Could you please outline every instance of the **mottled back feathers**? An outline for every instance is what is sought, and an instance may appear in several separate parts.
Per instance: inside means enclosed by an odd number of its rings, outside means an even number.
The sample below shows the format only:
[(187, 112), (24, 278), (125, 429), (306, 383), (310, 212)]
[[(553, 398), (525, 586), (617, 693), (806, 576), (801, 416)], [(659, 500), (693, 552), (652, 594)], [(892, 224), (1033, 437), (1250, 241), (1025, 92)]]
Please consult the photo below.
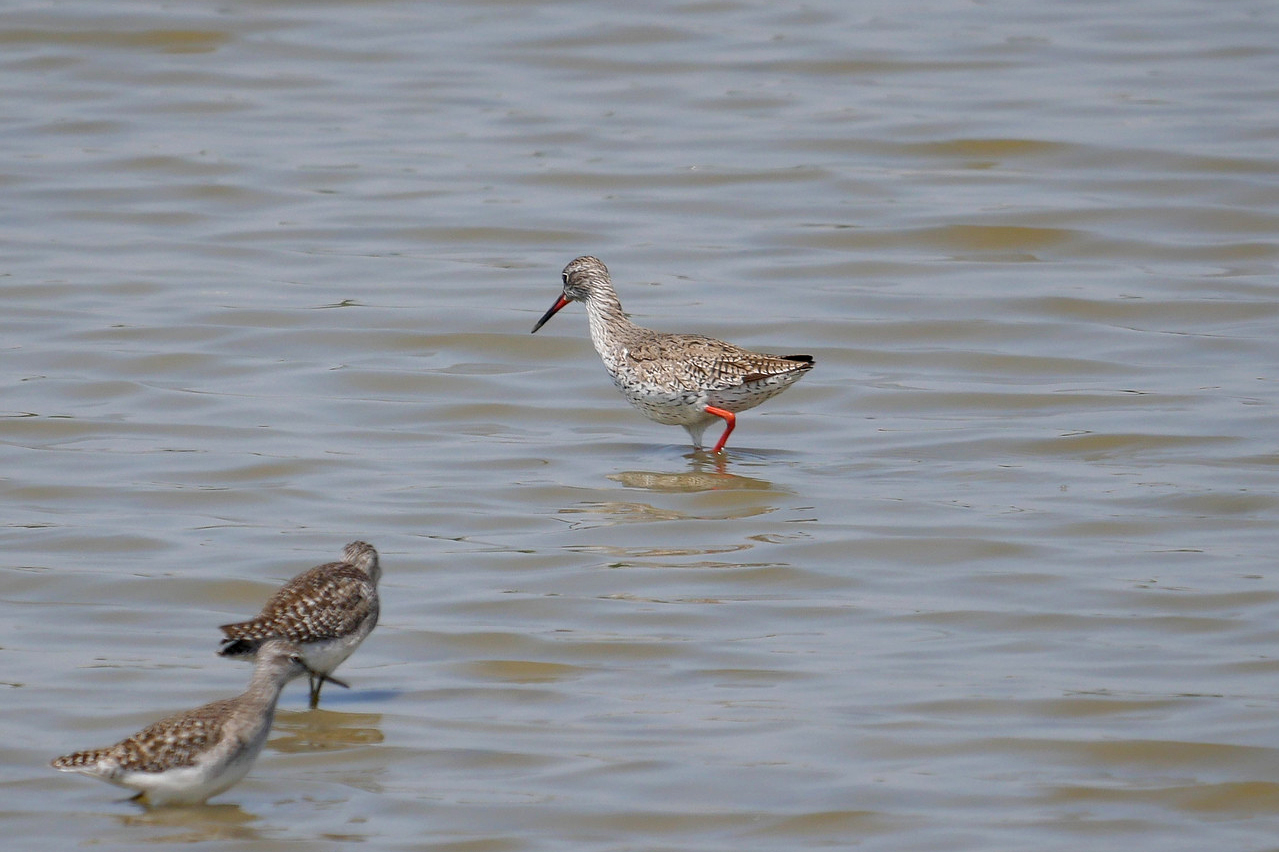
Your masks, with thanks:
[(267, 602), (260, 613), (252, 620), (220, 626), (226, 637), (221, 653), (227, 656), (251, 655), (263, 640), (272, 637), (283, 637), (302, 644), (340, 637), (354, 632), (367, 617), (376, 621), (379, 606), (374, 583), (364, 571), (346, 562), (334, 562), (314, 567), (290, 580)]
[(640, 381), (680, 391), (713, 391), (729, 389), (772, 377), (803, 372), (813, 367), (811, 356), (778, 356), (754, 352), (741, 347), (701, 335), (661, 333), (639, 328), (645, 335), (626, 335), (613, 350), (617, 361), (614, 368), (629, 371)]
[(109, 760), (114, 771), (133, 772), (160, 772), (170, 769), (194, 765), (199, 755), (214, 746), (222, 738), (224, 726), (235, 703), (234, 699), (225, 699), (168, 717), (152, 724), (137, 733), (110, 747), (83, 751), (57, 758), (51, 764), (60, 771), (93, 768), (105, 758)]

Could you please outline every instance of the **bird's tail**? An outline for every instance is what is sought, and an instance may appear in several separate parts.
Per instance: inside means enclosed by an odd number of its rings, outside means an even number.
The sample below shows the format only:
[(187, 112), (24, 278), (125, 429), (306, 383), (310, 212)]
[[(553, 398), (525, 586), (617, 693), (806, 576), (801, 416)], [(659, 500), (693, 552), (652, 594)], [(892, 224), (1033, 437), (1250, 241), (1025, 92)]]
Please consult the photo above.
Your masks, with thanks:
[(51, 761), (52, 767), (61, 771), (82, 771), (86, 768), (96, 765), (106, 753), (107, 749), (96, 749), (83, 751), (58, 757)]
[(244, 638), (227, 638), (222, 640), (222, 646), (218, 651), (219, 655), (230, 658), (254, 656), (261, 644), (260, 640)]

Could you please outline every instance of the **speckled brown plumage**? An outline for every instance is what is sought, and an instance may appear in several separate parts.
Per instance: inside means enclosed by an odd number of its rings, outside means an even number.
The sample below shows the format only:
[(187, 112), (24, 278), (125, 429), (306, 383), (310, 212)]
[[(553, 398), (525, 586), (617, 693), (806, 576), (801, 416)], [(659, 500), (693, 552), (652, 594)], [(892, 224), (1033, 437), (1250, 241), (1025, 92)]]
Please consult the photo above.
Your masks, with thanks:
[(269, 600), (254, 620), (221, 626), (228, 640), (222, 652), (228, 656), (253, 652), (260, 642), (271, 637), (283, 637), (299, 643), (308, 643), (352, 633), (365, 619), (376, 618), (378, 602), (375, 591), (370, 594), (368, 577), (364, 572), (344, 562), (333, 562), (314, 567), (290, 580)]
[(695, 334), (667, 334), (655, 332), (649, 335), (638, 335), (622, 344), (626, 355), (618, 354), (618, 361), (625, 360), (629, 362), (625, 367), (618, 363), (618, 369), (627, 369), (638, 381), (692, 391), (722, 391), (767, 380), (772, 377), (797, 375), (812, 366), (811, 356), (801, 355), (777, 356), (754, 352), (726, 342)]
[(534, 333), (570, 301), (582, 301), (586, 306), (592, 341), (616, 387), (642, 414), (659, 423), (684, 426), (699, 449), (704, 429), (719, 417), (727, 425), (713, 452), (720, 453), (735, 425), (735, 413), (750, 409), (786, 389), (815, 365), (810, 355), (774, 355), (756, 352), (703, 335), (663, 333), (636, 325), (624, 313), (605, 265), (595, 257), (581, 256), (569, 263), (563, 271), (563, 293), (533, 328)]
[(279, 638), (263, 643), (257, 654), (254, 675), (247, 690), (235, 698), (220, 700), (163, 719), (110, 747), (77, 752), (54, 759), (50, 765), (59, 770), (83, 774), (138, 791), (149, 804), (198, 803), (232, 786), (246, 774), (265, 743), (281, 688), (290, 680), (308, 671), (298, 647)]
[[(295, 577), (278, 590), (252, 620), (220, 626), (225, 636), (220, 653), (231, 658), (251, 655), (265, 639), (281, 637), (294, 642), (301, 648), (308, 665), (317, 672), (329, 674), (352, 653), (377, 624), (380, 607), (377, 586), (381, 571), (377, 552), (370, 544), (359, 541), (346, 545), (343, 561), (316, 566)], [(311, 707), (317, 706), (322, 683), (312, 678)]]
[(194, 765), (199, 754), (207, 750), (221, 738), (224, 726), (235, 706), (234, 699), (224, 699), (159, 720), (111, 747), (79, 752), (57, 758), (51, 764), (58, 769), (71, 769), (88, 767), (109, 759), (120, 771), (159, 772), (169, 769)]

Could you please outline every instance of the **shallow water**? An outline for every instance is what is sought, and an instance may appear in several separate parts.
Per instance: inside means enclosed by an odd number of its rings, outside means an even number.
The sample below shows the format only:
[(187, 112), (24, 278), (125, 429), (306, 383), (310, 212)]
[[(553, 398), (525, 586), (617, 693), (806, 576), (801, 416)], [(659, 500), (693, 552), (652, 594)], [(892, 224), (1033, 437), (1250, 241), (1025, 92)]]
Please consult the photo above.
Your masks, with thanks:
[[(1264, 4), (745, 3), (515, 3), (26, 3), (0, 20), (3, 105), (4, 399), (0, 407), (3, 527), (0, 743), (8, 831), (58, 849), (201, 843), (206, 847), (518, 850), (773, 850), (836, 846), (878, 850), (1273, 849), (1279, 824), (1279, 738), (1275, 731), (1279, 593), (1272, 566), (1279, 490), (1274, 367), (1279, 358), (1276, 10)], [(142, 811), (114, 788), (49, 770), (52, 755), (115, 741), (165, 713), (240, 691), (250, 669), (215, 658), (216, 625), (251, 614), (276, 585), (360, 537), (383, 553), (383, 622), (311, 713), (303, 683), (286, 690), (272, 741), (246, 780), (205, 807)], [(787, 393), (742, 416), (723, 461), (690, 451), (683, 430), (646, 422), (616, 394), (591, 349), (580, 305), (527, 333), (557, 295), (561, 267), (582, 252), (604, 258), (634, 319), (662, 330), (696, 330), (765, 351), (811, 351), (819, 366)]]

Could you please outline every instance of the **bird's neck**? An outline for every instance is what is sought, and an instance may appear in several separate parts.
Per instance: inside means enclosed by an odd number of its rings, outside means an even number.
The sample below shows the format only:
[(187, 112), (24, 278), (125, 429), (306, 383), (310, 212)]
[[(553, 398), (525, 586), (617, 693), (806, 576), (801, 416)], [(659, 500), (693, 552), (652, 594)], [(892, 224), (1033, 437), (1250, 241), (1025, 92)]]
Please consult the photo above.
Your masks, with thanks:
[(623, 345), (630, 332), (637, 328), (625, 314), (618, 298), (612, 293), (598, 293), (592, 295), (585, 305), (588, 316), (590, 334), (596, 350), (602, 355), (617, 346)]
[(270, 667), (260, 667), (255, 670), (249, 685), (244, 695), (247, 702), (255, 706), (274, 706), (288, 680)]

